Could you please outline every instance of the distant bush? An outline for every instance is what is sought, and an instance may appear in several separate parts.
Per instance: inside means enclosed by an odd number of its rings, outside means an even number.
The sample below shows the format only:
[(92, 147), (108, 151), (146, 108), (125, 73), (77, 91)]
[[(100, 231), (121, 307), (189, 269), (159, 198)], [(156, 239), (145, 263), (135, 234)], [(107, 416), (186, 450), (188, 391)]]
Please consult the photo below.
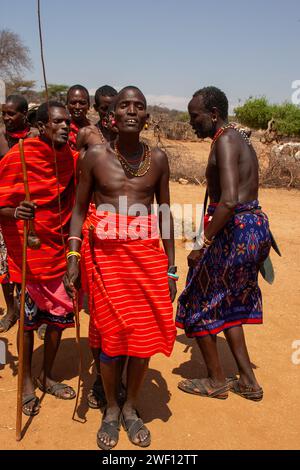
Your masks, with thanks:
[(300, 136), (300, 108), (293, 104), (289, 103), (285, 103), (281, 105), (273, 105), (273, 117), (275, 121), (275, 128), (277, 132), (281, 135), (294, 136)]
[(300, 108), (293, 104), (287, 103), (271, 105), (265, 97), (261, 98), (249, 98), (244, 105), (238, 107), (234, 110), (237, 118), (240, 123), (255, 129), (267, 129), (269, 120), (274, 119), (274, 128), (278, 133), (279, 135), (288, 136), (300, 136)]
[(260, 98), (250, 98), (246, 101), (244, 105), (237, 107), (234, 111), (239, 122), (244, 125), (248, 126), (255, 129), (267, 129), (268, 122), (272, 117), (272, 108), (265, 97)]

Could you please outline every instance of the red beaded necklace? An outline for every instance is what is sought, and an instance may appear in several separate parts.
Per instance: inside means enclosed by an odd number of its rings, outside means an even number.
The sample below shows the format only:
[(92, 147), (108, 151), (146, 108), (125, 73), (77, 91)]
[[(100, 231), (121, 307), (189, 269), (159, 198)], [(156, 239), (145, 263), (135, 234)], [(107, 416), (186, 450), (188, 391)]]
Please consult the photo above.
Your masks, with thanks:
[(215, 134), (212, 141), (211, 145), (211, 149), (215, 143), (218, 139), (224, 132), (227, 128), (234, 128), (234, 125), (232, 124), (228, 124), (224, 126), (223, 126), (220, 128), (218, 130)]
[(211, 149), (215, 143), (218, 139), (224, 132), (225, 130), (229, 128), (233, 129), (239, 133), (249, 146), (251, 145), (251, 142), (248, 136), (244, 130), (239, 128), (233, 123), (230, 123), (226, 125), (221, 127), (215, 134), (212, 141), (211, 145)]

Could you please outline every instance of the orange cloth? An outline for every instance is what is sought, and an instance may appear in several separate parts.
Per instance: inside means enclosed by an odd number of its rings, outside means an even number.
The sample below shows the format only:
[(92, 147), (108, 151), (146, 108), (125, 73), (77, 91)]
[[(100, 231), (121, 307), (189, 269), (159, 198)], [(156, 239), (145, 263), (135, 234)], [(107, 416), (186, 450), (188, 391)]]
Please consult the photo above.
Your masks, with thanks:
[[(158, 352), (169, 356), (172, 351), (176, 335), (176, 330), (173, 318), (173, 310), (169, 293), (167, 271), (168, 265), (167, 256), (161, 248), (157, 228), (157, 218), (153, 214), (146, 217), (134, 217), (104, 212), (97, 212), (88, 216), (83, 228), (84, 240), (82, 248), (82, 266), (83, 281), (89, 297), (89, 309), (91, 320), (101, 336), (101, 349), (107, 356), (114, 356), (125, 355), (139, 357), (150, 357)], [(143, 237), (145, 233), (149, 235), (152, 229), (151, 236)], [(96, 228), (90, 231), (91, 226)], [(114, 220), (116, 229), (113, 228)], [(135, 234), (135, 238), (130, 238)]]
[[(62, 221), (64, 241), (67, 240), (75, 190), (74, 183), (74, 159), (76, 155), (70, 148), (68, 144), (56, 151), (59, 185), (57, 181), (54, 156), (52, 147), (38, 138), (29, 138), (24, 141), (24, 151), (27, 169), (29, 189), (31, 200), (37, 204), (34, 222), (36, 233), (42, 242), (39, 250), (27, 249), (27, 281), (36, 283), (46, 280), (62, 277), (66, 270), (66, 265), (60, 227)], [(0, 207), (16, 207), (25, 199), (25, 195), (20, 154), (18, 145), (15, 145), (0, 162)], [(21, 282), (22, 245), (23, 241), (23, 221), (3, 218), (1, 220), (2, 231), (7, 248), (10, 280), (14, 282)], [(61, 219), (59, 213), (58, 190), (61, 198)]]

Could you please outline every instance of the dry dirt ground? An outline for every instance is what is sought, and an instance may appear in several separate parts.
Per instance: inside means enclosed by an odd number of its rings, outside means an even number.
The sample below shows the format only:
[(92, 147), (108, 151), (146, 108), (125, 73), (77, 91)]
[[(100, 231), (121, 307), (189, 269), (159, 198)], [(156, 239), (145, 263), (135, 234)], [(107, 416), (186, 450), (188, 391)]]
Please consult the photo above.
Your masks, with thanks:
[[(299, 237), (300, 217), (298, 210), (300, 203), (300, 193), (295, 191), (261, 190), (260, 197), (261, 203), (270, 217), (271, 225), (283, 253), (282, 259), (272, 253), (276, 274), (275, 284), (271, 286), (260, 280), (264, 298), (264, 324), (260, 326), (246, 326), (245, 330), (252, 362), (259, 381), (265, 390), (263, 402), (255, 403), (232, 394), (224, 401), (199, 397), (181, 392), (176, 386), (181, 378), (191, 378), (205, 375), (205, 366), (195, 342), (186, 338), (182, 331), (178, 331), (178, 336), (171, 359), (158, 355), (151, 360), (150, 367), (141, 395), (140, 406), (141, 415), (152, 433), (151, 449), (287, 449), (300, 448), (300, 366), (292, 363), (293, 342), (300, 339), (299, 253), (300, 245)], [(81, 315), (81, 328), (83, 356), (83, 380), (79, 410), (79, 415), (84, 424), (71, 420), (74, 402), (58, 400), (47, 394), (43, 399), (40, 414), (31, 420), (23, 416), (23, 425), (26, 430), (23, 440), (17, 444), (15, 440), (16, 386), (16, 326), (8, 334), (0, 336), (7, 342), (8, 348), (7, 366), (0, 366), (0, 445), (1, 449), (97, 449), (96, 436), (101, 417), (100, 411), (88, 409), (86, 402), (86, 395), (93, 381), (92, 362), (87, 343), (88, 316), (84, 311)], [(56, 379), (77, 387), (77, 353), (73, 331), (69, 331), (64, 335), (55, 367)], [(202, 202), (205, 189), (196, 186), (171, 183), (172, 201), (177, 203)], [(237, 373), (235, 364), (222, 333), (217, 341), (226, 375)], [(180, 276), (179, 291), (183, 289), (186, 272), (186, 251), (181, 241), (177, 241), (177, 261)], [(42, 342), (36, 338), (33, 360), (33, 374), (37, 375), (42, 359)], [(137, 449), (130, 444), (122, 429), (117, 450)], [(300, 353), (295, 356), (300, 363)]]

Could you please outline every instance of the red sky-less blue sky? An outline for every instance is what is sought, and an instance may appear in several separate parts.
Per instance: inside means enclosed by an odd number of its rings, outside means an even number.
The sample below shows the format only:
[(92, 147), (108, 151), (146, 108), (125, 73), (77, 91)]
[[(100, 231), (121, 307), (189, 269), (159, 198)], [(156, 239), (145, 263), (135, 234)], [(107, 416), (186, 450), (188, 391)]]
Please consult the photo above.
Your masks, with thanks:
[[(227, 0), (215, 0), (211, 2), (200, 0), (115, 0), (111, 1), (93, 0), (41, 0), (47, 75), (49, 83), (61, 83), (69, 85), (80, 83), (92, 90), (104, 84), (110, 84), (118, 88), (131, 84), (138, 85), (147, 96), (150, 103), (162, 104), (173, 108), (184, 109), (193, 92), (206, 85), (214, 85), (223, 89), (228, 96), (232, 108), (249, 97), (265, 95), (273, 102), (290, 100), (292, 95), (292, 82), (300, 79), (300, 0)], [(36, 0), (0, 0), (0, 29), (8, 28), (18, 33), (30, 50), (34, 66), (33, 70), (27, 74), (27, 78), (36, 80), (39, 88), (43, 85), (39, 51)]]

